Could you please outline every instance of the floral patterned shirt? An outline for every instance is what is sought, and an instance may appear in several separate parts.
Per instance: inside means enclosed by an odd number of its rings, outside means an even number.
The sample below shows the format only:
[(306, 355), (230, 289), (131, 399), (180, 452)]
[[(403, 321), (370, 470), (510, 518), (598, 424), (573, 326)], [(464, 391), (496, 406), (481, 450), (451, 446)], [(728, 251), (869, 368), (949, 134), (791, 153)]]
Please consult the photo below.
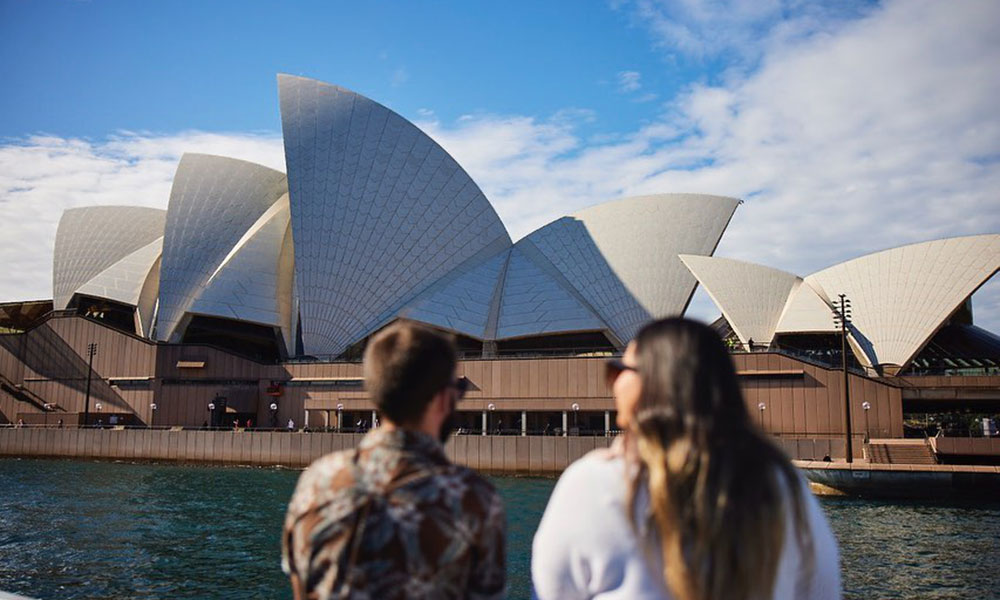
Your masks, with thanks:
[(505, 594), (505, 520), (502, 502), (492, 485), (467, 468), (449, 463), (440, 444), (428, 435), (414, 431), (376, 429), (367, 434), (356, 449), (334, 453), (316, 460), (301, 476), (287, 512), (282, 539), (282, 565), (285, 572), (297, 578), (305, 598), (499, 598)]

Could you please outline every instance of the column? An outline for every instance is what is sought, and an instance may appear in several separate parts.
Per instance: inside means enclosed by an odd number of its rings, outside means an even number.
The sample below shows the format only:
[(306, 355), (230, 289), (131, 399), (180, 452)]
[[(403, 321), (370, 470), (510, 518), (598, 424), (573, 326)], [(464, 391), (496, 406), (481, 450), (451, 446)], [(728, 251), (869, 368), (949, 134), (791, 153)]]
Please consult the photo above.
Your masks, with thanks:
[(343, 426), (343, 417), (342, 410), (338, 410), (337, 413), (337, 429), (339, 433), (342, 430)]
[(606, 437), (610, 435), (610, 411), (605, 409), (604, 414), (604, 423), (605, 435)]
[(302, 428), (308, 428), (309, 424), (310, 410), (306, 408), (305, 413), (305, 420), (301, 427)]
[(329, 430), (330, 426), (330, 410), (324, 410), (323, 413), (324, 417), (323, 422), (323, 426), (324, 430)]
[(562, 413), (562, 434), (564, 437), (568, 435), (568, 428), (567, 421), (568, 423), (567, 411), (563, 410)]
[(377, 411), (373, 410), (371, 412), (371, 428), (375, 428), (377, 423)]
[(527, 413), (524, 409), (521, 412), (521, 436), (526, 436), (526, 419)]
[(487, 411), (483, 409), (482, 414), (482, 434), (483, 436), (487, 435)]

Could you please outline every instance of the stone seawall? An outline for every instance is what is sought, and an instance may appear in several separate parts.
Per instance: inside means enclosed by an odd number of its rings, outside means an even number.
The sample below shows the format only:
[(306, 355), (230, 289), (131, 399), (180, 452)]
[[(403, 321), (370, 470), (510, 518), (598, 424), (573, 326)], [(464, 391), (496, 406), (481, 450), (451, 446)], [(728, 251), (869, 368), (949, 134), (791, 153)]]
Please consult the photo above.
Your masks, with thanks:
[(792, 461), (810, 481), (814, 492), (821, 495), (839, 494), (893, 498), (927, 498), (934, 499), (955, 498), (962, 499), (985, 498), (994, 502), (1000, 497), (1000, 466), (976, 465), (925, 465), (848, 463), (840, 462)]
[[(355, 446), (364, 434), (328, 432), (158, 429), (88, 429), (31, 427), (15, 428), (0, 428), (0, 456), (79, 458), (268, 466), (304, 467), (323, 454)], [(593, 449), (607, 447), (614, 437), (500, 436), (460, 435), (452, 437), (445, 449), (450, 459), (481, 471), (510, 474), (547, 475), (557, 474), (572, 462)]]

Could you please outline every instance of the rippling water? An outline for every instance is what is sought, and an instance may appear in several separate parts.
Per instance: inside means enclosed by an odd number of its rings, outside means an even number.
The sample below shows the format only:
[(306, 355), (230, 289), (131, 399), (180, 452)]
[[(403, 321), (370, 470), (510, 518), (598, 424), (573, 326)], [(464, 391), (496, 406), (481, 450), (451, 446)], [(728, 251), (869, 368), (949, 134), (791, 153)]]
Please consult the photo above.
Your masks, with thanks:
[[(279, 564), (280, 521), (299, 472), (288, 470), (36, 460), (0, 459), (0, 590), (41, 598), (290, 598)], [(969, 505), (826, 499), (822, 501), (841, 546), (845, 592), (847, 599), (1000, 597), (1000, 503)], [(555, 479), (498, 477), (492, 479), (505, 498), (509, 520), (509, 587), (511, 599), (528, 597), (531, 538)]]

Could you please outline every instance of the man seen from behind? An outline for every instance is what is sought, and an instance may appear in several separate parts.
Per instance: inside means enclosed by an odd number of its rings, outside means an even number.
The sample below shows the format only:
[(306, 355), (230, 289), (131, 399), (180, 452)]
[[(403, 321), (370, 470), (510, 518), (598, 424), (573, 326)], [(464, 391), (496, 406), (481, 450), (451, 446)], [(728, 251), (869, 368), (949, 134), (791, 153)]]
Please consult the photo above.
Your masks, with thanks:
[(492, 486), (470, 469), (450, 463), (442, 448), (454, 425), (456, 406), (465, 390), (466, 380), (456, 378), (456, 353), (451, 339), (414, 323), (398, 322), (372, 337), (363, 356), (366, 390), (382, 418), (381, 426), (370, 431), (355, 449), (330, 454), (315, 461), (301, 476), (289, 506), (283, 532), (283, 568), (290, 577), (295, 599), (356, 598), (502, 598), (505, 586), (505, 520), (501, 500)]

